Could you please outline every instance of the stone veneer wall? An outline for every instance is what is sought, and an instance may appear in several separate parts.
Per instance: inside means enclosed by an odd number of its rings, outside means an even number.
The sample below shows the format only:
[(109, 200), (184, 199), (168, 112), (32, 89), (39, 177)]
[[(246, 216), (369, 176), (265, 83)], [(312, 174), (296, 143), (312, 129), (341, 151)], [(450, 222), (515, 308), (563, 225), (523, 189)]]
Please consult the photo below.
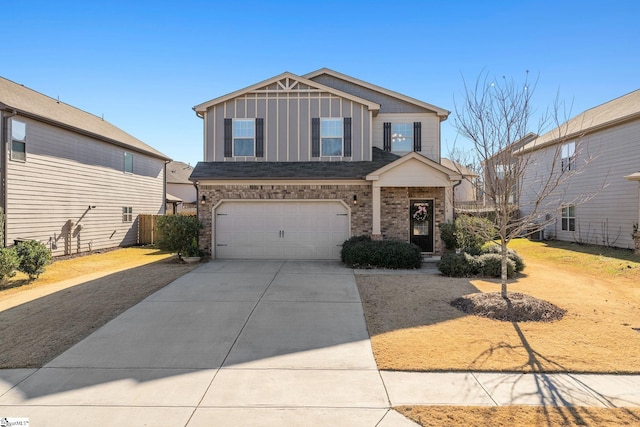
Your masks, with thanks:
[[(236, 185), (216, 186), (203, 185), (199, 186), (199, 198), (206, 197), (206, 203), (198, 206), (198, 218), (204, 226), (200, 233), (200, 247), (211, 255), (212, 217), (212, 209), (220, 200), (343, 200), (351, 210), (351, 235), (370, 235), (372, 230), (372, 190), (370, 185), (286, 185)], [(353, 195), (357, 196), (357, 205), (353, 204)]]
[(434, 225), (434, 254), (441, 254), (442, 248), (442, 242), (440, 238), (440, 232), (438, 224), (445, 222), (445, 188), (392, 187), (381, 188), (381, 231), (383, 239), (396, 239), (405, 241), (409, 241), (409, 228), (410, 224), (409, 213), (409, 205), (411, 199), (434, 199), (434, 214), (435, 218)]

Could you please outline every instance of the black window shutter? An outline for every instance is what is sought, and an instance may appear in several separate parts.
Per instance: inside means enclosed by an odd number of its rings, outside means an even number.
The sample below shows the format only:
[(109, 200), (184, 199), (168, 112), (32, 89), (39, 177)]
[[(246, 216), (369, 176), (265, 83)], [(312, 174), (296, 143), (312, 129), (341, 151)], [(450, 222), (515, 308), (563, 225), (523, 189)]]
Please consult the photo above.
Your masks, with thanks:
[(352, 119), (349, 117), (343, 119), (343, 157), (351, 157), (352, 153)]
[(224, 157), (232, 157), (232, 144), (233, 136), (232, 138), (233, 130), (233, 120), (229, 118), (225, 118), (224, 121)]
[(264, 118), (255, 118), (255, 141), (256, 145), (255, 149), (256, 157), (264, 157)]
[(312, 157), (320, 157), (320, 118), (312, 118), (312, 127), (311, 131), (312, 135)]
[(391, 123), (389, 122), (384, 122), (383, 133), (383, 150), (386, 151), (391, 151)]
[(415, 122), (413, 123), (414, 151), (422, 151), (421, 142), (421, 122)]

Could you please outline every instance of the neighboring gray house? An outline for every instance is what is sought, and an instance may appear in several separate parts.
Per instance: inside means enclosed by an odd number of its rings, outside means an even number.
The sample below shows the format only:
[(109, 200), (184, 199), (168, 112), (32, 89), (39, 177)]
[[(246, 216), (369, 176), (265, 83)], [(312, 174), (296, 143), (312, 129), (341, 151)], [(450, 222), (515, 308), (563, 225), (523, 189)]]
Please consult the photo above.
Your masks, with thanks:
[(165, 163), (170, 158), (100, 118), (1, 77), (0, 80), (0, 133), (2, 142), (0, 204), (5, 214), (5, 227), (4, 246), (12, 246), (16, 240), (33, 239), (41, 241), (51, 248), (54, 255), (71, 254), (105, 248), (137, 244), (137, 214), (160, 214), (164, 212), (165, 187)]
[(639, 214), (638, 186), (633, 175), (640, 170), (640, 89), (584, 112), (553, 130), (526, 144), (516, 155), (532, 156), (533, 161), (524, 177), (520, 206), (523, 213), (527, 213), (542, 180), (549, 176), (550, 165), (555, 161), (559, 174), (579, 170), (556, 190), (557, 200), (552, 200), (556, 209), (548, 216), (551, 222), (545, 229), (545, 237), (569, 241), (627, 248), (634, 248), (632, 236)]
[(463, 178), (459, 173), (441, 165), (440, 123), (448, 117), (449, 111), (326, 68), (301, 76), (287, 72), (251, 86), (198, 105), (193, 108), (204, 123), (204, 161), (197, 164), (190, 178), (198, 186), (199, 216), (205, 227), (201, 236), (201, 245), (217, 258), (267, 258), (338, 259), (343, 241), (354, 235), (370, 235), (377, 239), (397, 239), (414, 242), (426, 253), (441, 254), (441, 244), (437, 224), (453, 218), (452, 187)]
[(166, 180), (167, 184), (166, 191), (166, 212), (169, 214), (182, 214), (195, 215), (197, 212), (197, 201), (196, 203), (197, 193), (195, 187), (189, 178), (194, 168), (187, 163), (176, 161), (170, 161), (166, 167)]

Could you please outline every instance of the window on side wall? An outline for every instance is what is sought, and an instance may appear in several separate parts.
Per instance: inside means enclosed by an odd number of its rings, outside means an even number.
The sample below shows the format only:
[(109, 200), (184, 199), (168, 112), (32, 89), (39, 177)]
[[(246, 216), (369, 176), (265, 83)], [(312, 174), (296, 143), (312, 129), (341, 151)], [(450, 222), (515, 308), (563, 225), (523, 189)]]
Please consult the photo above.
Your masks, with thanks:
[(562, 208), (562, 227), (561, 227), (563, 231), (575, 231), (575, 223), (576, 219), (575, 210), (575, 205), (569, 205)]
[(569, 142), (571, 143), (566, 143), (562, 145), (561, 150), (561, 158), (562, 170), (563, 172), (573, 170), (575, 170), (575, 142)]
[(132, 222), (133, 220), (132, 207), (123, 207), (122, 210), (122, 222)]
[(22, 122), (12, 119), (11, 122), (11, 160), (26, 161), (26, 124)]
[(255, 156), (255, 120), (251, 119), (233, 119), (233, 156)]
[(391, 143), (392, 141), (391, 151), (396, 152), (409, 152), (413, 150), (413, 123), (391, 123)]
[(127, 173), (133, 173), (133, 155), (130, 153), (125, 152), (124, 155), (124, 172)]
[(343, 144), (343, 118), (321, 118), (320, 121), (321, 156), (342, 156)]

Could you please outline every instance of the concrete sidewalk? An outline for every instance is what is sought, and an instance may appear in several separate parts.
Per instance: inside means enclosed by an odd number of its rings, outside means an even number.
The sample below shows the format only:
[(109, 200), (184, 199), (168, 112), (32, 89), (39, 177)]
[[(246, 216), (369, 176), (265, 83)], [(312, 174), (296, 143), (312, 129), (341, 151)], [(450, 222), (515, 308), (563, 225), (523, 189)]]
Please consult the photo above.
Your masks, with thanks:
[(449, 405), (533, 405), (640, 406), (640, 376), (556, 375), (533, 375), (477, 373), (415, 373), (378, 371), (373, 356), (353, 272), (334, 262), (257, 261), (213, 261), (180, 278), (115, 319), (41, 369), (0, 370), (0, 417), (28, 417), (34, 426), (114, 425), (195, 426), (270, 426), (317, 425), (401, 427), (414, 425), (389, 407), (408, 404)]

